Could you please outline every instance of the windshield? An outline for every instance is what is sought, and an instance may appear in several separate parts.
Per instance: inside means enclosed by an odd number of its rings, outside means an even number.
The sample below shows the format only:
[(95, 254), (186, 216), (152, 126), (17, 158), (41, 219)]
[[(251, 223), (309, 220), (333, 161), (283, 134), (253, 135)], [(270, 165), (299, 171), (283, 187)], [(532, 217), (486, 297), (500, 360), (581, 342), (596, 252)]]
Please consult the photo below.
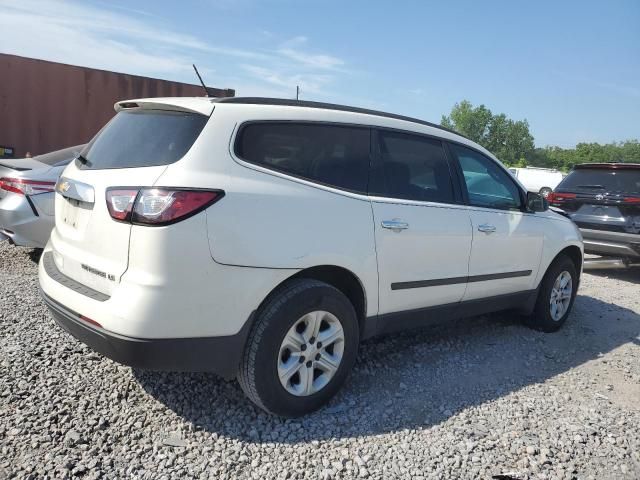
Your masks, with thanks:
[(577, 190), (587, 192), (607, 192), (637, 195), (640, 191), (640, 170), (622, 169), (598, 169), (577, 169), (572, 171), (561, 183), (557, 189), (568, 190)]
[(120, 111), (96, 136), (82, 153), (84, 159), (77, 162), (80, 169), (104, 169), (131, 168), (172, 164), (182, 158), (192, 146), (209, 118), (200, 114), (183, 112), (152, 110)]

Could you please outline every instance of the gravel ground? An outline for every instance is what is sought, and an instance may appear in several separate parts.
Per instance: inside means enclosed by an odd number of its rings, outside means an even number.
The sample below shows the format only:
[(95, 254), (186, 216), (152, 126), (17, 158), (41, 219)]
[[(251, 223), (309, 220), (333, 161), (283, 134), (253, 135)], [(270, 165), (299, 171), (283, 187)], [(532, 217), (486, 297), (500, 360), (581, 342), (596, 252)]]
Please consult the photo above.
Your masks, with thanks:
[(248, 479), (293, 478), (594, 479), (640, 479), (640, 271), (585, 275), (572, 317), (561, 333), (545, 334), (526, 329), (508, 314), (462, 320), (443, 327), (370, 341), (363, 345), (357, 367), (339, 396), (324, 410), (295, 422), (267, 416), (247, 401), (235, 382), (225, 382), (211, 375), (142, 372), (123, 367), (90, 351), (56, 327), (37, 295), (37, 252), (8, 246), (0, 243), (0, 478), (175, 478)]

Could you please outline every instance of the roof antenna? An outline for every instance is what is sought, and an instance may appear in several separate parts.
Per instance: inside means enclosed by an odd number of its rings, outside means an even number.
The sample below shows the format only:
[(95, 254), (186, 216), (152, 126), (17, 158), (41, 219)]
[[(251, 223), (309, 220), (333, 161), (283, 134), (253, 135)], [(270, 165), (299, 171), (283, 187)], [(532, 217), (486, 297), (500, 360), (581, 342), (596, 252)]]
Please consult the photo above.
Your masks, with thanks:
[(197, 68), (196, 68), (195, 64), (192, 64), (194, 70), (204, 90), (206, 98), (207, 97), (209, 97), (209, 94), (207, 88), (200, 75)]
[(297, 102), (299, 100), (300, 88), (299, 86), (296, 86), (296, 98)]

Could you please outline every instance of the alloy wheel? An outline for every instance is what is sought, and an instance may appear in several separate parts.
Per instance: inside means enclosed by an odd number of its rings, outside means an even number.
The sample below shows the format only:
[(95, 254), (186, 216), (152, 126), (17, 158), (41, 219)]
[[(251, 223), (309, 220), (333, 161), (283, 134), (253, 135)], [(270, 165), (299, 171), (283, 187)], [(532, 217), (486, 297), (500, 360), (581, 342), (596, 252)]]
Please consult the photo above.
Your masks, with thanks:
[(326, 386), (336, 373), (343, 358), (345, 342), (342, 325), (336, 316), (326, 311), (314, 311), (304, 315), (296, 321), (286, 334), (280, 346), (277, 362), (278, 375), (281, 383), (287, 392), (296, 396), (307, 396), (316, 393)]
[(557, 277), (552, 289), (550, 299), (550, 315), (554, 321), (559, 321), (568, 310), (572, 295), (572, 278), (569, 272), (563, 270)]

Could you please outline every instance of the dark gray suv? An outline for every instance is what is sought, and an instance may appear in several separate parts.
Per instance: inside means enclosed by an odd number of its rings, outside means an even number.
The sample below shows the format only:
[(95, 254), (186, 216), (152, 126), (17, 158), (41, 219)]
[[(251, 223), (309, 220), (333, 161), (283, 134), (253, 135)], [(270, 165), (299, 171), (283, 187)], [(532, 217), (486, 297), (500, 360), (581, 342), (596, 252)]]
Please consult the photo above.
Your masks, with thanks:
[(624, 163), (594, 163), (576, 165), (548, 198), (550, 204), (565, 211), (579, 227), (583, 235), (585, 252), (605, 256), (614, 256), (627, 261), (640, 262), (640, 164)]

